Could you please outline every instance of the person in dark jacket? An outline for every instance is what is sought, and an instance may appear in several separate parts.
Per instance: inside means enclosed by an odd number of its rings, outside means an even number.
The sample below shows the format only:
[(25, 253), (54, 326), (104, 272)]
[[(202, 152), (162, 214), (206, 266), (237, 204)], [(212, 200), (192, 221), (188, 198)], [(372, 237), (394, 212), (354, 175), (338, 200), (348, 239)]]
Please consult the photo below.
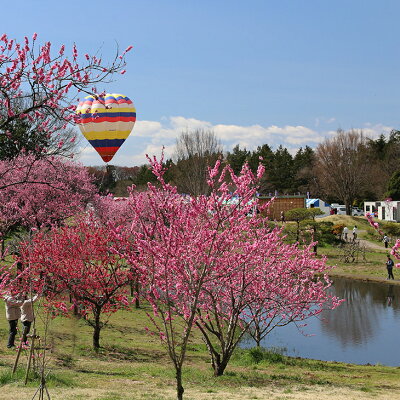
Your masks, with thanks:
[(388, 273), (388, 277), (387, 280), (391, 279), (390, 278), (394, 280), (393, 271), (394, 262), (393, 261), (390, 257), (390, 255), (387, 255), (387, 260), (386, 265)]

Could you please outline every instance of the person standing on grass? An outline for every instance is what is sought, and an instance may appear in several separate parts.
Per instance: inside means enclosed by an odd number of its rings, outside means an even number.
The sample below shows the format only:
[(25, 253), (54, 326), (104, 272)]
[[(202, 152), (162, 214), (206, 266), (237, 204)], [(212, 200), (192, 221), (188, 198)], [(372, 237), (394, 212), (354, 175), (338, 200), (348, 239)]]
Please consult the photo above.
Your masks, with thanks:
[(393, 261), (390, 257), (390, 255), (387, 255), (387, 260), (386, 265), (388, 273), (388, 277), (387, 280), (391, 279), (390, 278), (394, 280), (393, 271), (394, 262)]
[(348, 231), (349, 231), (346, 225), (343, 229), (343, 237), (346, 242), (347, 242), (348, 238)]
[(388, 248), (389, 241), (389, 237), (386, 235), (384, 235), (383, 240), (385, 247), (386, 248)]
[(6, 317), (9, 323), (9, 335), (7, 347), (10, 348), (14, 347), (15, 337), (17, 333), (17, 329), (18, 321), (21, 315), (21, 311), (20, 307), (22, 306), (23, 302), (22, 298), (18, 295), (14, 294), (10, 294), (5, 296), (4, 298), (6, 310)]
[(38, 295), (33, 296), (35, 297), (29, 298), (25, 295), (24, 294), (23, 303), (21, 306), (21, 321), (24, 327), (23, 330), (22, 341), (24, 344), (27, 340), (27, 336), (30, 331), (31, 325), (34, 319), (33, 304), (37, 299)]

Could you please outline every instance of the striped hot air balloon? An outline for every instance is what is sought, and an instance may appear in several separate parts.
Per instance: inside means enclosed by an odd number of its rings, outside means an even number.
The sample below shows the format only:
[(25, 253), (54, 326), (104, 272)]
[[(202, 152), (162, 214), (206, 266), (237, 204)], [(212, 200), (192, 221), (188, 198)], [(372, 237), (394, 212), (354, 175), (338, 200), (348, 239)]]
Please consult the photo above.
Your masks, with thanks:
[(136, 111), (132, 101), (127, 96), (120, 94), (107, 94), (104, 96), (95, 96), (91, 95), (86, 97), (79, 104), (76, 110), (78, 115), (77, 122), (82, 133), (99, 154), (105, 162), (109, 162), (129, 135), (136, 121)]

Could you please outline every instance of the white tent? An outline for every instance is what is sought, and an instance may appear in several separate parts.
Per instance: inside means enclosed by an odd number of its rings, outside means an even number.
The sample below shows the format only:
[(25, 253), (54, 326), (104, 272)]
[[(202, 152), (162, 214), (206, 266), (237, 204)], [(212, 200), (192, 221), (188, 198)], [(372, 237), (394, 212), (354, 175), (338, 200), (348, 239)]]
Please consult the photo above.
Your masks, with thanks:
[(320, 199), (306, 199), (306, 208), (320, 208), (321, 210), (324, 214), (317, 217), (324, 217), (330, 215), (330, 211), (331, 209), (330, 204)]

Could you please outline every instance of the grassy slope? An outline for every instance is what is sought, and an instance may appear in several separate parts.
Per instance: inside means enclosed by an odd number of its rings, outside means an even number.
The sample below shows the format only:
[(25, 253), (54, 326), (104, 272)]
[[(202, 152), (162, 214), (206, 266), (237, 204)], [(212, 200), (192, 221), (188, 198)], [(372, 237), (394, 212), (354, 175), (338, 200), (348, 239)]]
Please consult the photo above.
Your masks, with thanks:
[[(328, 264), (336, 267), (329, 272), (332, 275), (348, 276), (352, 278), (379, 281), (385, 281), (387, 274), (385, 264), (388, 251), (384, 246), (378, 235), (370, 226), (365, 217), (354, 217), (338, 215), (323, 218), (320, 220), (330, 221), (336, 224), (342, 223), (349, 227), (350, 233), (354, 225), (357, 225), (359, 232), (359, 239), (365, 239), (379, 249), (367, 249), (365, 254), (366, 260), (360, 255), (357, 261), (353, 263), (345, 263), (340, 258), (340, 252), (337, 248), (329, 247), (320, 247), (318, 251), (320, 255), (326, 255), (328, 258)], [(400, 275), (396, 273), (396, 268), (394, 272), (396, 280), (390, 283), (400, 284)]]
[[(97, 355), (91, 351), (91, 331), (82, 320), (57, 318), (51, 322), (51, 333), (53, 352), (51, 356), (52, 369), (49, 389), (53, 400), (62, 399), (108, 400), (147, 399), (175, 399), (174, 370), (163, 348), (156, 337), (148, 335), (143, 328), (148, 324), (145, 309), (120, 312), (111, 317), (110, 324), (102, 333), (102, 350)], [(400, 369), (380, 366), (361, 366), (288, 358), (278, 355), (265, 354), (252, 356), (249, 351), (238, 351), (227, 370), (225, 376), (217, 378), (213, 377), (206, 350), (199, 337), (195, 333), (188, 355), (184, 376), (187, 399), (259, 399), (346, 398), (346, 400), (365, 397), (400, 399)], [(0, 329), (0, 399), (5, 400), (14, 400), (18, 398), (31, 398), (39, 383), (31, 381), (26, 388), (22, 383), (27, 356), (23, 355), (18, 373), (12, 378), (10, 372), (16, 353), (5, 348), (6, 338), (5, 320)]]

